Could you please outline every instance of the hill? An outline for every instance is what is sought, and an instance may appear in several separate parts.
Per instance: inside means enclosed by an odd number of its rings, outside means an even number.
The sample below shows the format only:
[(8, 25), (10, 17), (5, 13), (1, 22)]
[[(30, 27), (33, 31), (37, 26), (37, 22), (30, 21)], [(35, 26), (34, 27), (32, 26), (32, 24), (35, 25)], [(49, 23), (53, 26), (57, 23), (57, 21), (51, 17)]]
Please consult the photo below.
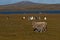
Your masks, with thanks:
[(4, 10), (60, 10), (60, 4), (49, 4), (37, 3), (32, 2), (28, 1), (24, 1), (20, 2), (12, 4), (4, 5), (0, 5), (0, 9), (1, 11)]

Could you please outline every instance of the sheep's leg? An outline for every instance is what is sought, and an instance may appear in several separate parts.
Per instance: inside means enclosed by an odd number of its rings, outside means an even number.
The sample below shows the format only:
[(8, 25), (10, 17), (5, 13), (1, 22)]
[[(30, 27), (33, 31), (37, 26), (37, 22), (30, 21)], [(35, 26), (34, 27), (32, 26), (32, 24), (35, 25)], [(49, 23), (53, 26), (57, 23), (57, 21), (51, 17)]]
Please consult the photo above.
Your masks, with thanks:
[(44, 30), (45, 33), (47, 31), (47, 27), (45, 27)]
[(43, 27), (41, 27), (40, 30), (40, 32), (43, 32)]
[(34, 31), (38, 30), (36, 29), (38, 28), (34, 28)]

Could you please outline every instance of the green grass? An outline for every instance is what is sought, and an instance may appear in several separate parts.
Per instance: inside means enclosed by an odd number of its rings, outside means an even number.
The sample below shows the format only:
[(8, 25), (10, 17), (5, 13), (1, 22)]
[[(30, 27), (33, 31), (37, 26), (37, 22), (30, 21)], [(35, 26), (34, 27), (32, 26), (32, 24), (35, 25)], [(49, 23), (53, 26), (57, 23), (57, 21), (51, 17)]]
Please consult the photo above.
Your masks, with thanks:
[[(40, 14), (42, 15), (36, 14), (38, 15), (34, 14), (23, 14), (25, 15), (20, 14), (22, 15), (0, 15), (0, 40), (60, 40), (60, 14)], [(44, 16), (48, 17), (47, 18), (47, 22), (48, 24), (47, 28), (47, 32), (42, 33), (34, 32), (33, 31), (32, 24), (31, 26), (32, 21), (28, 21), (26, 18), (26, 20), (22, 20), (20, 17), (24, 16), (28, 17), (29, 16), (33, 16), (31, 15), (36, 16), (41, 16), (42, 20), (41, 21), (42, 21)], [(9, 19), (7, 21), (6, 16), (9, 16)], [(37, 20), (38, 21), (39, 21), (41, 20)], [(35, 21), (36, 21), (36, 20), (35, 20)]]

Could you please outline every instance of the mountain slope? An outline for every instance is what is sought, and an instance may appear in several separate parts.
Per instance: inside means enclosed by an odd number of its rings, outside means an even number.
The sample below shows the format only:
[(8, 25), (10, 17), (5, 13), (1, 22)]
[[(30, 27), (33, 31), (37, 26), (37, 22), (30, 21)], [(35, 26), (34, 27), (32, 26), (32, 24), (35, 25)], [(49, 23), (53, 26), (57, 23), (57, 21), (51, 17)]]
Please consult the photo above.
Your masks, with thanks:
[(0, 11), (3, 10), (60, 10), (60, 4), (48, 4), (36, 3), (28, 1), (21, 1), (23, 2), (14, 3), (14, 4), (2, 5), (0, 7)]

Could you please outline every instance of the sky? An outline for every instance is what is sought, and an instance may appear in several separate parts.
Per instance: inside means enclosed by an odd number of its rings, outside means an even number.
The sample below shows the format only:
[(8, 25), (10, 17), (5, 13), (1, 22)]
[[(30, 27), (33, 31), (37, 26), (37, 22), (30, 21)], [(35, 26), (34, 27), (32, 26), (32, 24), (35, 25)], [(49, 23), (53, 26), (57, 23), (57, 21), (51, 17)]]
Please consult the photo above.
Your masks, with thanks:
[(60, 4), (60, 0), (0, 0), (0, 5), (12, 4), (13, 3), (24, 1), (30, 1), (38, 3), (42, 3), (51, 4)]

